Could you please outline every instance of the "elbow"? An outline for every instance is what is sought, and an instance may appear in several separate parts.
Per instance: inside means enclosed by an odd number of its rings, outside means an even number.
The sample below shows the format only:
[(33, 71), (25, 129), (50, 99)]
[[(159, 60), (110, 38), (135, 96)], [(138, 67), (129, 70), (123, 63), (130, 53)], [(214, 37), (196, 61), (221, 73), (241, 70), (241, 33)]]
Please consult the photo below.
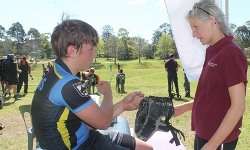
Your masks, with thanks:
[(112, 122), (113, 121), (112, 116), (108, 115), (104, 116), (106, 117), (102, 117), (104, 118), (99, 121), (103, 123), (100, 123), (99, 129), (104, 130), (108, 129), (110, 126)]
[(108, 129), (111, 125), (112, 121), (113, 120), (107, 120), (103, 121), (103, 122), (99, 128), (99, 129), (104, 130)]

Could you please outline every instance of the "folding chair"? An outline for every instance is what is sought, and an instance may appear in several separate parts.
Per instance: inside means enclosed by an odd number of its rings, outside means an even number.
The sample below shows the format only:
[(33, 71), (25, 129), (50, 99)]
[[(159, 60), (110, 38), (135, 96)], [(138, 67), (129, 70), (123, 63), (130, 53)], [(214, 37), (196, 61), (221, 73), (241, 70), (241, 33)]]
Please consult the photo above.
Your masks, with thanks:
[[(35, 136), (32, 126), (30, 113), (31, 107), (31, 105), (21, 105), (20, 107), (19, 105), (19, 110), (21, 114), (24, 121), (28, 137), (28, 150), (33, 150), (33, 141), (35, 137)], [(38, 141), (37, 144), (36, 149), (40, 149), (39, 146)], [(29, 124), (28, 121), (27, 115), (24, 114), (28, 114), (30, 122)]]

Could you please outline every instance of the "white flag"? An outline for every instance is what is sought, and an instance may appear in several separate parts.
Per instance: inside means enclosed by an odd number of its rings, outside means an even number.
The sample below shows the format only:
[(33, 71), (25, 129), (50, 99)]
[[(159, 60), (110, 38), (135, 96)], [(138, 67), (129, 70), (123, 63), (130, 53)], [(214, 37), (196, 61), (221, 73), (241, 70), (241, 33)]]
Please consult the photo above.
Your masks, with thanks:
[[(179, 56), (180, 56), (181, 62), (186, 74), (189, 81), (196, 81), (199, 79), (200, 75), (203, 65), (205, 56), (205, 52), (206, 46), (202, 45), (198, 39), (192, 37), (192, 31), (189, 24), (187, 19), (186, 18), (188, 11), (192, 9), (194, 3), (199, 2), (199, 0), (165, 0), (165, 2), (170, 22), (171, 27), (176, 45)], [(218, 4), (219, 0), (216, 0), (216, 4)]]

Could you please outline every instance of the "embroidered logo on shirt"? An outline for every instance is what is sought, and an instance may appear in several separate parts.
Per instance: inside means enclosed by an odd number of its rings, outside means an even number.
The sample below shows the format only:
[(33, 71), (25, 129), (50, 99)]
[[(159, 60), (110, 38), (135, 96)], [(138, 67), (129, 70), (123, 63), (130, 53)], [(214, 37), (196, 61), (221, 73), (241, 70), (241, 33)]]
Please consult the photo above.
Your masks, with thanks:
[(218, 65), (216, 63), (208, 62), (208, 66), (215, 67)]
[(73, 84), (74, 87), (81, 96), (87, 96), (88, 95), (88, 91), (86, 86), (85, 83), (81, 82), (78, 82)]

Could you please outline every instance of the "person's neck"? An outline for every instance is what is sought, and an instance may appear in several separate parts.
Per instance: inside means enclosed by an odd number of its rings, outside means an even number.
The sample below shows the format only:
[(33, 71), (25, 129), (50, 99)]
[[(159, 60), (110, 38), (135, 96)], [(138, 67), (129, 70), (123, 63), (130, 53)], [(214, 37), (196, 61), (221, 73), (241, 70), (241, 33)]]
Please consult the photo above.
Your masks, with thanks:
[(215, 35), (211, 41), (210, 43), (211, 47), (213, 45), (225, 37), (226, 35), (220, 31), (218, 32), (220, 33), (216, 34)]
[(79, 71), (77, 69), (75, 64), (71, 62), (70, 58), (61, 58), (61, 59), (69, 69), (73, 75), (76, 75)]

